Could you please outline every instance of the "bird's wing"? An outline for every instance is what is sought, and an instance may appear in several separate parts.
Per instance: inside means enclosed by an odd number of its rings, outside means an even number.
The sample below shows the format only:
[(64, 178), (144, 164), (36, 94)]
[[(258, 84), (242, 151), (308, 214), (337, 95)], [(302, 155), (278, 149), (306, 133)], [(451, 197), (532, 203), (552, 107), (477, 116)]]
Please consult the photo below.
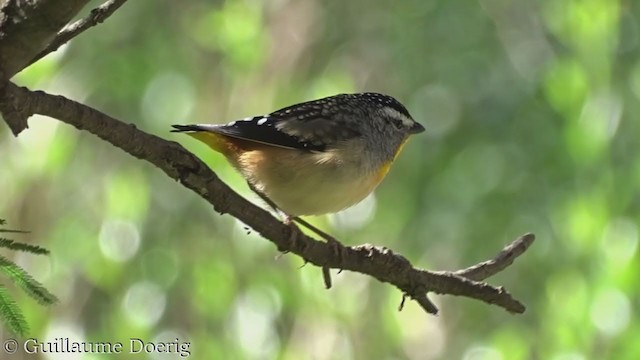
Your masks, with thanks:
[(361, 135), (353, 122), (347, 121), (349, 116), (355, 116), (341, 106), (340, 98), (332, 97), (298, 104), (281, 109), (267, 115), (251, 117), (221, 125), (202, 124), (198, 125), (174, 125), (174, 132), (191, 131), (207, 131), (241, 139), (280, 147), (313, 151), (324, 151), (329, 147), (337, 142), (346, 140)]

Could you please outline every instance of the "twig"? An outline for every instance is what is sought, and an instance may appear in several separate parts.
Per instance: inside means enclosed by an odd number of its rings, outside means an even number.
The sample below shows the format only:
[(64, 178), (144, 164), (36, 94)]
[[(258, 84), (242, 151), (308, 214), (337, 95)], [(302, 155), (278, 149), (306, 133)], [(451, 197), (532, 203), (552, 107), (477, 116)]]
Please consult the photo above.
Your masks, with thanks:
[(287, 251), (298, 255), (308, 262), (321, 267), (344, 269), (369, 275), (381, 281), (392, 284), (420, 304), (427, 312), (436, 313), (436, 309), (426, 296), (428, 292), (465, 296), (499, 306), (514, 314), (524, 312), (525, 307), (505, 290), (470, 278), (484, 278), (504, 269), (529, 246), (534, 236), (525, 235), (503, 250), (495, 259), (458, 272), (435, 272), (416, 268), (404, 257), (388, 249), (365, 245), (346, 247), (338, 243), (331, 244), (311, 238), (297, 229), (280, 222), (268, 212), (244, 199), (225, 184), (199, 159), (178, 144), (141, 131), (134, 126), (124, 123), (83, 104), (58, 96), (51, 95), (40, 91), (32, 91), (8, 82), (4, 92), (0, 92), (0, 109), (17, 107), (28, 108), (15, 117), (4, 117), (6, 122), (25, 121), (29, 114), (37, 113), (58, 119), (79, 129), (88, 131), (132, 155), (156, 166), (213, 205), (216, 211), (234, 216), (275, 244), (280, 251)]
[(31, 65), (48, 54), (57, 50), (61, 46), (80, 34), (86, 30), (103, 22), (110, 16), (128, 0), (109, 0), (107, 1), (91, 11), (89, 15), (85, 18), (77, 21), (64, 27), (56, 36), (49, 45), (32, 59), (27, 66)]
[(428, 313), (433, 315), (437, 315), (439, 310), (438, 309), (431, 301), (428, 297), (426, 293), (422, 294), (419, 294), (415, 297), (412, 298), (417, 301), (420, 306)]
[(513, 263), (514, 260), (525, 252), (535, 240), (535, 235), (531, 233), (528, 233), (521, 236), (505, 247), (492, 259), (455, 272), (453, 273), (459, 276), (478, 281), (488, 278), (504, 269)]
[(329, 267), (323, 266), (322, 269), (323, 281), (326, 289), (330, 289), (332, 286), (332, 281)]

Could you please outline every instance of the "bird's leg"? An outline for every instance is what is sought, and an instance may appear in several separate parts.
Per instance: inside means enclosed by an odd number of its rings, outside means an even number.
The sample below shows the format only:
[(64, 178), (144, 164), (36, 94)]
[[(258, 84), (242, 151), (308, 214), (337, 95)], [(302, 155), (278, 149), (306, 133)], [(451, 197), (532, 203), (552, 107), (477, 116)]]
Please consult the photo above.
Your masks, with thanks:
[(292, 217), (291, 219), (296, 222), (313, 232), (315, 233), (324, 239), (329, 243), (331, 244), (335, 243), (339, 243), (340, 242), (330, 235), (314, 226), (300, 217)]
[[(283, 223), (290, 227), (292, 229), (290, 237), (290, 244), (295, 247), (297, 242), (296, 231), (300, 231), (295, 222), (296, 222), (325, 239), (329, 245), (333, 248), (334, 253), (340, 258), (339, 263), (342, 264), (342, 253), (343, 247), (340, 242), (330, 235), (297, 216), (293, 217), (288, 215), (279, 209), (276, 204), (263, 193), (257, 189), (256, 189), (254, 185), (247, 181), (249, 188), (261, 198), (273, 210), (277, 213), (285, 214)], [(327, 289), (331, 288), (332, 284), (329, 267), (323, 265), (322, 269), (324, 282)]]
[(250, 189), (256, 194), (264, 201), (265, 201), (270, 208), (275, 212), (277, 213), (281, 213), (276, 204), (271, 200), (263, 193), (256, 188), (251, 182), (247, 181), (247, 183)]
[[(326, 240), (328, 244), (332, 249), (334, 254), (338, 257), (338, 275), (342, 270), (342, 260), (344, 257), (344, 247), (341, 242), (340, 242), (332, 236), (314, 226), (303, 219), (299, 217), (293, 217), (292, 219)], [(325, 284), (328, 290), (331, 286), (328, 267), (323, 267), (323, 274), (325, 278)]]
[(294, 225), (295, 227), (294, 221), (298, 223), (311, 231), (315, 233), (324, 239), (330, 244), (335, 244), (340, 245), (341, 243), (336, 239), (332, 236), (314, 226), (308, 222), (299, 217), (293, 217), (288, 215), (279, 209), (276, 204), (263, 193), (255, 188), (250, 182), (247, 182), (251, 190), (259, 196), (271, 209), (277, 213), (284, 214), (285, 217), (284, 222), (287, 225)]
[[(277, 206), (273, 201), (269, 199), (266, 195), (257, 189), (255, 187), (251, 182), (247, 181), (249, 188), (255, 193), (277, 214), (284, 214)], [(292, 247), (296, 247), (297, 243), (297, 237), (296, 233), (300, 231), (296, 225), (292, 222), (290, 217), (285, 214), (285, 216), (283, 222), (286, 225), (291, 229), (290, 234), (289, 243)], [(282, 253), (289, 253), (288, 249)]]

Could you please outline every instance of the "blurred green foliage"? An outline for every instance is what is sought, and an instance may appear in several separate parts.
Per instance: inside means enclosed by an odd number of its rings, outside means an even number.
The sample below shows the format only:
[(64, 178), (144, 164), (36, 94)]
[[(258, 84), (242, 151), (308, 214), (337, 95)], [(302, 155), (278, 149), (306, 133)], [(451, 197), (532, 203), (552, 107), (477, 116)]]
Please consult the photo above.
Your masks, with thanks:
[(50, 263), (27, 257), (14, 259), (59, 296), (60, 304), (48, 309), (20, 299), (35, 336), (43, 339), (65, 336), (92, 341), (121, 341), (130, 337), (191, 341), (193, 359), (275, 358), (286, 359), (640, 359), (638, 227), (640, 223), (640, 121), (640, 2), (616, 0), (347, 1), (288, 0), (169, 1), (131, 0), (109, 20), (18, 75), (17, 82), (79, 100), (155, 134), (179, 142), (205, 160), (224, 180), (254, 199), (239, 176), (221, 158), (193, 140), (168, 133), (170, 123), (224, 122), (270, 111), (297, 102), (342, 92), (377, 91), (397, 96), (429, 131), (411, 141), (373, 197), (346, 213), (312, 220), (349, 244), (370, 243), (391, 247), (421, 267), (455, 270), (488, 258), (520, 233), (535, 232), (538, 242), (513, 266), (490, 281), (504, 286), (529, 307), (521, 317), (470, 299), (434, 296), (442, 315), (432, 318), (411, 302), (398, 314), (399, 291), (357, 273), (334, 275), (334, 289), (324, 291), (320, 271), (292, 255), (279, 256), (275, 248), (229, 216), (216, 215), (208, 204), (155, 169), (90, 135), (50, 119), (33, 117), (29, 129), (14, 140), (6, 127), (0, 127), (2, 160), (0, 213), (17, 227), (33, 229), (32, 240), (53, 250)]
[[(57, 298), (52, 294), (19, 265), (5, 257), (4, 255), (0, 255), (0, 272), (16, 287), (20, 289), (28, 296), (42, 305), (51, 305), (57, 302)], [(3, 328), (7, 329), (12, 335), (24, 336), (28, 334), (29, 328), (22, 310), (14, 299), (13, 295), (9, 292), (5, 281), (0, 286), (0, 318)], [(30, 253), (36, 255), (48, 255), (49, 251), (39, 246), (20, 242), (6, 238), (7, 234), (11, 234), (15, 235), (28, 233), (27, 231), (6, 229), (4, 227), (0, 229), (0, 248)], [(6, 220), (0, 218), (0, 226), (6, 225)]]

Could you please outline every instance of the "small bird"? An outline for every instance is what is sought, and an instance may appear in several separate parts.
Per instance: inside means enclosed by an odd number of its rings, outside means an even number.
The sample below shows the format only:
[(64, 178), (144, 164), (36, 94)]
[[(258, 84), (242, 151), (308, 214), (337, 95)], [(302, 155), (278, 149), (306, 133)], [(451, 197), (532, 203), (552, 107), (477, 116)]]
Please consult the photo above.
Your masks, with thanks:
[(368, 93), (341, 94), (286, 107), (266, 115), (250, 117), (225, 124), (172, 125), (176, 132), (185, 132), (220, 153), (244, 176), (250, 187), (272, 206), (291, 218), (303, 215), (319, 215), (336, 212), (357, 204), (373, 191), (385, 176), (410, 135), (424, 132), (424, 127), (413, 119), (405, 107), (393, 97), (377, 93)]

